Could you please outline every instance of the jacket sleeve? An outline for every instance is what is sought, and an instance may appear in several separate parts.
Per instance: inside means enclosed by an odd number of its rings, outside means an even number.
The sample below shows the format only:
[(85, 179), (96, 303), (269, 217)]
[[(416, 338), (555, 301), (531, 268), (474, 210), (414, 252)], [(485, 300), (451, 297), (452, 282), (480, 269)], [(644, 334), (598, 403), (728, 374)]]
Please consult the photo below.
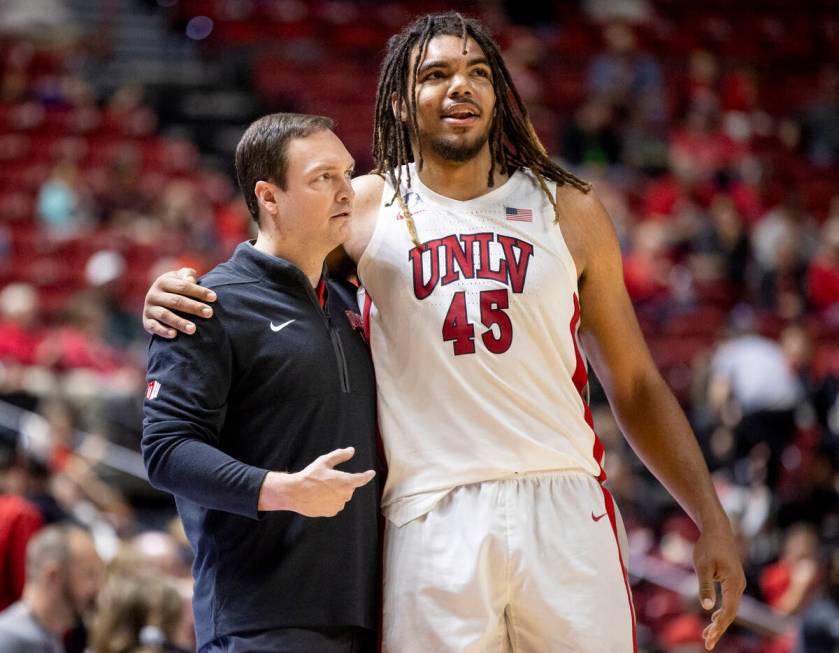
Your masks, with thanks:
[(198, 327), (195, 334), (190, 336), (179, 334), (172, 341), (155, 337), (150, 342), (142, 443), (142, 452), (151, 485), (205, 507), (259, 519), (258, 502), (261, 485), (268, 470), (242, 463), (220, 449), (220, 434), (224, 424), (234, 368), (231, 343), (218, 314), (207, 320), (195, 320)]

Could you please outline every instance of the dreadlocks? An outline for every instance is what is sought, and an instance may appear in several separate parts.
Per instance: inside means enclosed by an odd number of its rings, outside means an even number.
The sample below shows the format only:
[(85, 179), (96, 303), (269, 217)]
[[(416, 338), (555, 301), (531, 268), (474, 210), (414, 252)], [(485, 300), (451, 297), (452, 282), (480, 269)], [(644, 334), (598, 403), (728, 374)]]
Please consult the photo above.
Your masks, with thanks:
[[(526, 108), (512, 80), (496, 43), (479, 23), (453, 11), (419, 18), (389, 40), (378, 83), (373, 143), (374, 172), (386, 176), (395, 190), (394, 200), (398, 202), (413, 243), (420, 248), (415, 222), (401, 191), (403, 166), (407, 172), (407, 187), (411, 182), (408, 164), (415, 160), (411, 146), (411, 136), (420, 148), (416, 154), (418, 170), (422, 169), (423, 162), (416, 110), (416, 81), (419, 68), (425, 57), (428, 44), (434, 37), (443, 35), (463, 38), (463, 55), (470, 37), (481, 47), (490, 66), (496, 98), (496, 108), (490, 127), (489, 138), (491, 160), (487, 184), (493, 187), (496, 168), (505, 175), (526, 166), (530, 169), (556, 211), (555, 197), (549, 192), (545, 178), (562, 185), (568, 184), (587, 193), (590, 186), (552, 161), (540, 141), (531, 122)], [(392, 98), (396, 98), (396, 107), (405, 107), (408, 120), (402, 121), (393, 111)], [(411, 55), (416, 49), (417, 55), (410, 70)]]

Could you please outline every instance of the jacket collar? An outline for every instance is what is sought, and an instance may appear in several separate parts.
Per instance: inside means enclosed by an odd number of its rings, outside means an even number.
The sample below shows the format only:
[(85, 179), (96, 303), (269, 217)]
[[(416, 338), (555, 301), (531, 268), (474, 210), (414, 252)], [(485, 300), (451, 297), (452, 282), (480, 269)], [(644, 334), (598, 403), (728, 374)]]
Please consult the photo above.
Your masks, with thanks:
[[(239, 243), (230, 260), (235, 266), (252, 275), (273, 283), (283, 285), (303, 285), (307, 287), (311, 286), (308, 278), (298, 267), (285, 259), (267, 254), (254, 247), (254, 240)], [(321, 278), (325, 280), (328, 278), (326, 266), (324, 262)]]

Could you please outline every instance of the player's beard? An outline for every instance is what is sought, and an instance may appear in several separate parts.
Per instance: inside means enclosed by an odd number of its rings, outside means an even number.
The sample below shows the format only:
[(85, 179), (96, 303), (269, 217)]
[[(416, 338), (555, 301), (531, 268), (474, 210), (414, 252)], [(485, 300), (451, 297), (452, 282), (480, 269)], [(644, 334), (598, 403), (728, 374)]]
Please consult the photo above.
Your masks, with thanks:
[(445, 137), (433, 138), (430, 143), (432, 149), (436, 155), (447, 161), (458, 162), (466, 162), (478, 155), (488, 140), (488, 133), (484, 132), (470, 142), (466, 141), (454, 142)]

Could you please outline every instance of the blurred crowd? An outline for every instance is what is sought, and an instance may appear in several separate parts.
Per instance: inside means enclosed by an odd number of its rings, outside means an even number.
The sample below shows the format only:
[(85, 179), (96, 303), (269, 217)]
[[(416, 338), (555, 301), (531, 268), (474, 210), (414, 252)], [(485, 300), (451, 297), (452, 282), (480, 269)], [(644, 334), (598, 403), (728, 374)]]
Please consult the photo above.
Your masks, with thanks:
[[(741, 622), (717, 649), (731, 653), (835, 653), (839, 648), (839, 100), (839, 23), (827, 30), (823, 2), (794, 17), (778, 2), (747, 22), (712, 3), (708, 25), (695, 24), (679, 3), (586, 1), (572, 7), (524, 15), (514, 3), (458, 4), (487, 21), (499, 35), (508, 65), (549, 152), (593, 185), (614, 221), (623, 248), (626, 283), (654, 357), (692, 422), (741, 545), (751, 601)], [(142, 86), (130, 84), (103, 98), (95, 89), (91, 62), (109, 55), (106, 41), (24, 27), (0, 38), (0, 606), (17, 612), (0, 614), (0, 629), (29, 626), (22, 609), (46, 627), (56, 650), (128, 651), (191, 650), (190, 553), (169, 498), (149, 488), (137, 467), (144, 389), (145, 343), (138, 315), (144, 292), (157, 273), (186, 265), (207, 270), (250, 235), (250, 220), (228, 173), (206, 166), (192, 141), (161, 123)], [(418, 6), (405, 3), (304, 3), (165, 3), (175, 30), (200, 8), (216, 22), (203, 56), (216, 57), (250, 42), (252, 89), (273, 110), (295, 109), (334, 115), (357, 161), (369, 162), (369, 125), (376, 72), (369, 59)], [(606, 470), (629, 533), (639, 644), (644, 652), (699, 652), (704, 621), (689, 574), (696, 530), (626, 445), (595, 381), (593, 392), (595, 424), (608, 449)], [(716, 40), (681, 42), (683, 33), (706, 29)], [(303, 73), (321, 67), (325, 76), (315, 90)], [(327, 43), (317, 35), (326, 22), (338, 31)], [(321, 95), (355, 90), (351, 100)]]

